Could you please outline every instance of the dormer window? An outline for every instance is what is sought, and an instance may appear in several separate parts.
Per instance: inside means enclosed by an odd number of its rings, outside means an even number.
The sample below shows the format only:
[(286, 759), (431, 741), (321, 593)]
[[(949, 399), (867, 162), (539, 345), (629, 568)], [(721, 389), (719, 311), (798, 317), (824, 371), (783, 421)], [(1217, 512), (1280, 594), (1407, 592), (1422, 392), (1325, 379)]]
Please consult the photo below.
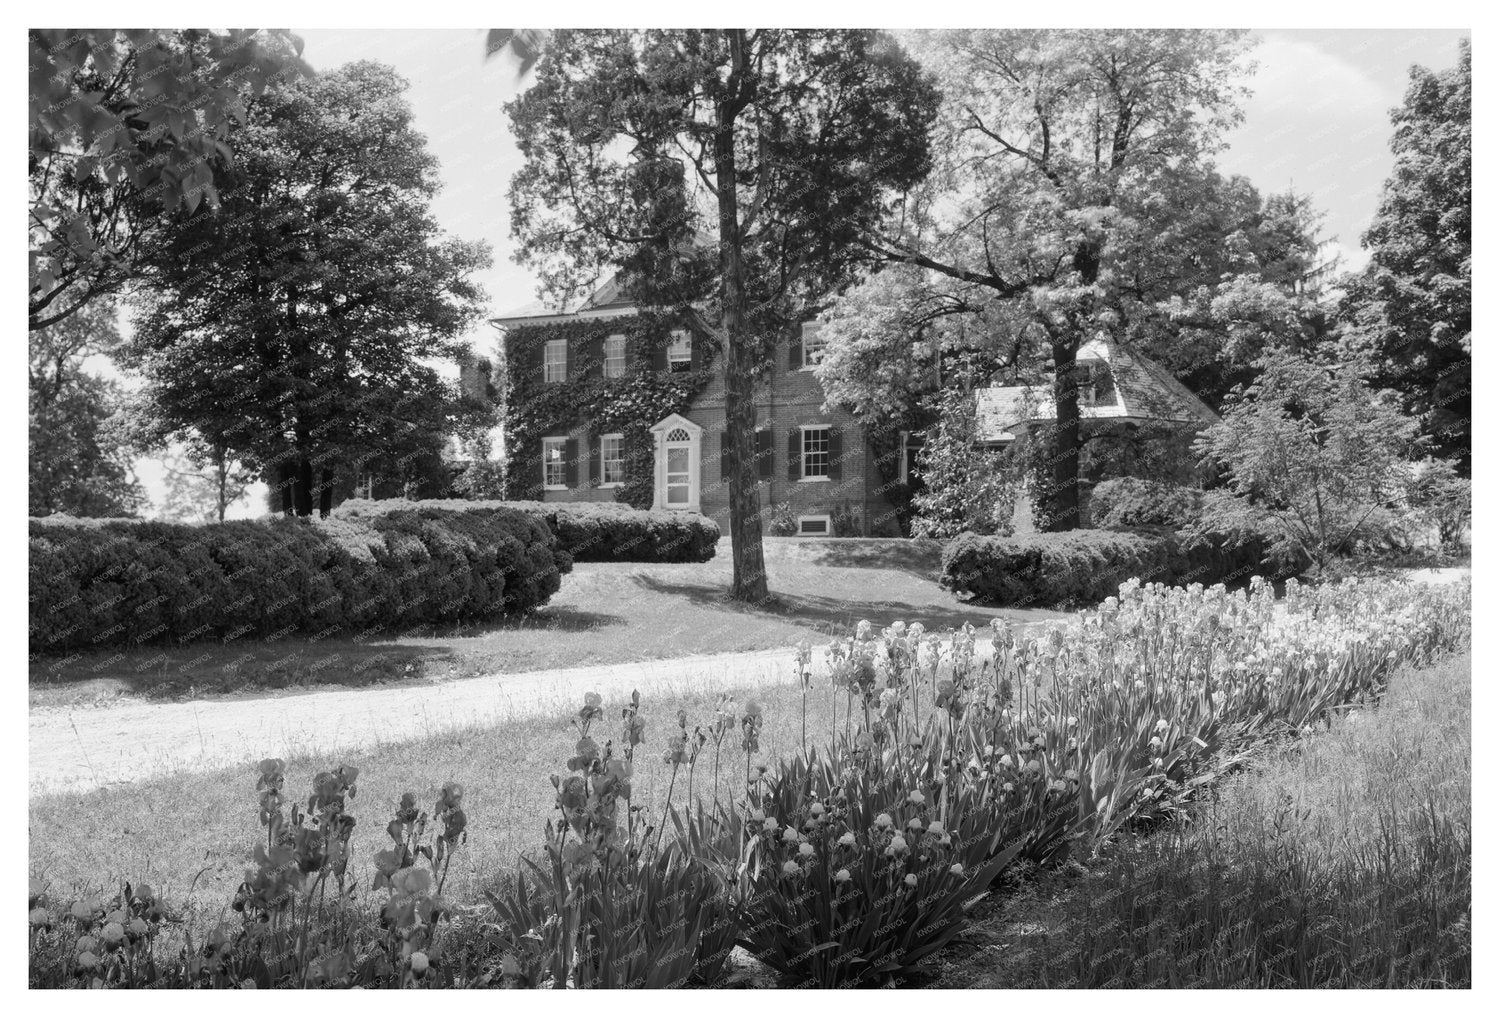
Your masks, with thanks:
[(1079, 361), (1077, 369), (1079, 405), (1088, 407), (1111, 406), (1117, 403), (1116, 391), (1112, 374), (1108, 363), (1101, 360)]

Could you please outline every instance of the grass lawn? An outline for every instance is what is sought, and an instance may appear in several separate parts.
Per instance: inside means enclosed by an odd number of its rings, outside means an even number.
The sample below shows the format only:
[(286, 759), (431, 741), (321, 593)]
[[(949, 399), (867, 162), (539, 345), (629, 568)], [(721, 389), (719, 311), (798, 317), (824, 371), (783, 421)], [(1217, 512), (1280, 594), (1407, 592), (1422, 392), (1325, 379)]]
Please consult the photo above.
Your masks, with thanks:
[[(189, 914), (210, 923), (222, 916), (242, 877), (252, 847), (264, 836), (257, 820), (254, 765), (232, 770), (172, 776), (82, 793), (39, 796), (29, 801), (30, 875), (44, 877), (57, 895), (116, 886), (121, 879), (148, 881), (176, 906), (193, 890)], [(403, 791), (415, 792), (421, 807), (430, 811), (445, 780), (464, 784), (469, 841), (455, 862), (447, 887), (459, 902), (479, 902), (482, 889), (514, 864), (520, 851), (541, 848), (544, 823), (556, 800), (549, 775), (564, 772), (577, 738), (565, 714), (329, 758), (309, 757), (287, 761), (287, 800), (306, 799), (315, 772), (346, 763), (361, 768), (352, 813), (358, 818), (350, 873), (354, 883), (367, 890), (374, 874), (371, 858), (387, 844), (384, 830)], [(679, 709), (687, 711), (689, 733), (697, 724), (709, 729), (718, 693), (697, 689), (642, 702), (647, 741), (635, 751), (634, 802), (659, 821), (672, 772), (661, 758)], [(804, 715), (801, 687), (788, 683), (755, 692), (765, 721), (754, 763), (768, 762), (791, 752), (800, 742)], [(845, 723), (845, 701), (833, 703), (831, 686), (818, 682), (809, 693), (807, 720), (809, 742), (826, 741), (831, 725)], [(736, 727), (724, 740), (718, 778), (725, 799), (743, 790), (746, 764)], [(695, 769), (693, 792), (706, 799), (714, 781), (714, 745), (710, 740)], [(606, 738), (619, 739), (621, 700), (606, 699), (604, 725), (590, 732), (602, 746)], [(686, 804), (688, 773), (682, 769), (671, 793), (674, 803)], [(742, 709), (750, 696), (742, 691), (726, 690)]]
[(1339, 718), (1327, 730), (1281, 748), (1228, 780), (1202, 806), (1200, 817), (1121, 844), (1091, 871), (1078, 865), (1026, 885), (999, 903), (969, 931), (977, 947), (949, 967), (942, 984), (979, 988), (1102, 987), (1444, 987), (1469, 985), (1471, 977), (1471, 655), (1465, 651), (1425, 669), (1396, 674), (1379, 708)]
[(376, 641), (290, 639), (258, 644), (202, 644), (33, 660), (29, 667), (30, 706), (41, 707), (105, 703), (123, 696), (157, 699), (197, 698), (238, 693), (263, 695), (270, 690), (436, 681), (467, 676), (791, 646), (802, 638), (844, 633), (860, 620), (922, 622), (930, 628), (950, 628), (968, 620), (980, 626), (996, 615), (1022, 621), (1062, 616), (1057, 612), (970, 606), (939, 587), (936, 547), (869, 542), (801, 544), (794, 539), (767, 538), (766, 553), (771, 602), (752, 606), (726, 600), (732, 570), (728, 541), (721, 541), (715, 559), (699, 564), (579, 563), (548, 606), (529, 617)]

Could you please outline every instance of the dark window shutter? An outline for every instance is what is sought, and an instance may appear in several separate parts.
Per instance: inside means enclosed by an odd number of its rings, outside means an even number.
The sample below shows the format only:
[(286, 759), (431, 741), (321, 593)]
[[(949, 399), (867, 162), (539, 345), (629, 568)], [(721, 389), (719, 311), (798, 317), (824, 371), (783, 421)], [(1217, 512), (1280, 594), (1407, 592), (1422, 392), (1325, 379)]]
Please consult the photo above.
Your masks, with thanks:
[(589, 486), (596, 488), (602, 483), (601, 449), (603, 440), (597, 435), (591, 435), (589, 439), (589, 465), (587, 475), (589, 479)]
[(800, 326), (794, 328), (790, 331), (788, 369), (794, 371), (802, 369), (802, 343)]
[(573, 342), (565, 340), (564, 343), (565, 354), (564, 361), (564, 371), (563, 380), (567, 381), (573, 378), (575, 369), (574, 358)]
[(570, 437), (565, 444), (564, 451), (565, 483), (568, 488), (578, 488), (578, 440)]
[(720, 432), (720, 463), (721, 467), (720, 476), (721, 480), (726, 480), (730, 479), (730, 471), (729, 467), (730, 457), (729, 453), (730, 449), (730, 436), (728, 431)]
[(689, 332), (690, 340), (691, 359), (690, 363), (691, 369), (695, 371), (701, 368), (703, 359), (703, 342), (696, 332)]
[(842, 477), (842, 457), (843, 453), (841, 431), (837, 428), (829, 428), (828, 433), (828, 452), (829, 460), (828, 475), (830, 480), (839, 481)]
[(773, 470), (773, 460), (772, 437), (770, 431), (762, 429), (755, 432), (755, 444), (757, 464), (757, 473), (760, 478), (771, 478)]
[(667, 370), (667, 346), (659, 342), (653, 348), (651, 354), (651, 365), (653, 371), (660, 372)]
[(800, 429), (795, 428), (788, 432), (788, 461), (787, 476), (790, 481), (800, 481), (801, 473), (802, 433)]
[(586, 374), (590, 377), (603, 377), (603, 364), (605, 337), (597, 336), (588, 343), (587, 350), (587, 361)]

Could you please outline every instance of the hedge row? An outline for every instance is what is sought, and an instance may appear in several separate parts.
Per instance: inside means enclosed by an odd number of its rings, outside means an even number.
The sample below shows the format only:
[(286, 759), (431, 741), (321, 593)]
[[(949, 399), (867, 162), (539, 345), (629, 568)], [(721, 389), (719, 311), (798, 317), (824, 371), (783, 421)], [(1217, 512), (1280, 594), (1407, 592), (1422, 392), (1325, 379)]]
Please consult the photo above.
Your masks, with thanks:
[(396, 500), (349, 500), (334, 510), (334, 517), (356, 517), (392, 511), (392, 507), (431, 507), (477, 515), (498, 511), (523, 511), (544, 522), (575, 561), (708, 562), (713, 556), (721, 533), (715, 521), (701, 514), (677, 511), (641, 510), (619, 503), (439, 500), (415, 502)]
[(1051, 607), (1097, 603), (1117, 593), (1119, 584), (1133, 577), (1173, 585), (1228, 583), (1268, 572), (1263, 566), (1264, 548), (1260, 544), (1190, 543), (1165, 528), (1142, 528), (1133, 530), (1080, 530), (1012, 537), (987, 537), (965, 532), (952, 540), (944, 551), (940, 584), (946, 589), (972, 595), (987, 602), (1012, 607)]
[(356, 518), (298, 520), (282, 518), (199, 525), (54, 517), (30, 520), (30, 648), (35, 652), (52, 653), (137, 645), (307, 635), (367, 635), (419, 625), (485, 619), (533, 610), (556, 592), (572, 561), (546, 526), (533, 515), (516, 509), (469, 515), (439, 508), (406, 505)]

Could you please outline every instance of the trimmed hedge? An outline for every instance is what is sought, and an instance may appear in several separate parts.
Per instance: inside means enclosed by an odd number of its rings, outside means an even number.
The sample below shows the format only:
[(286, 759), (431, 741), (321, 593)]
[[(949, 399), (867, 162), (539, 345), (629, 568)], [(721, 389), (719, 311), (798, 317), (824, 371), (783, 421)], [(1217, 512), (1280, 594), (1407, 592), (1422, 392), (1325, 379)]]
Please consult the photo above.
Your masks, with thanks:
[(1189, 543), (1167, 528), (1127, 530), (1080, 530), (1011, 537), (987, 537), (965, 532), (952, 540), (944, 550), (940, 583), (945, 588), (1003, 606), (1053, 607), (1097, 603), (1117, 593), (1119, 585), (1132, 577), (1172, 585), (1225, 583), (1267, 571), (1262, 567), (1263, 549), (1253, 542), (1234, 547), (1225, 544)]
[(1195, 523), (1201, 514), (1204, 495), (1202, 490), (1164, 482), (1125, 477), (1102, 481), (1093, 488), (1089, 503), (1089, 516), (1093, 527), (1106, 530), (1146, 527), (1166, 527), (1181, 529)]
[(705, 562), (713, 558), (720, 533), (718, 525), (708, 517), (690, 512), (636, 509), (622, 503), (438, 500), (415, 502), (400, 500), (356, 500), (347, 501), (334, 509), (334, 516), (355, 518), (390, 512), (397, 508), (429, 507), (479, 516), (495, 511), (522, 511), (544, 522), (575, 562), (608, 561), (657, 562)]
[(357, 518), (302, 520), (282, 518), (197, 525), (119, 520), (87, 520), (56, 516), (30, 520), (30, 645), (33, 652), (54, 653), (112, 647), (248, 637), (270, 639), (295, 634), (360, 636), (418, 625), (483, 619), (531, 611), (554, 594), (573, 563), (546, 526), (531, 514), (512, 509), (475, 516), (437, 508), (402, 507)]

